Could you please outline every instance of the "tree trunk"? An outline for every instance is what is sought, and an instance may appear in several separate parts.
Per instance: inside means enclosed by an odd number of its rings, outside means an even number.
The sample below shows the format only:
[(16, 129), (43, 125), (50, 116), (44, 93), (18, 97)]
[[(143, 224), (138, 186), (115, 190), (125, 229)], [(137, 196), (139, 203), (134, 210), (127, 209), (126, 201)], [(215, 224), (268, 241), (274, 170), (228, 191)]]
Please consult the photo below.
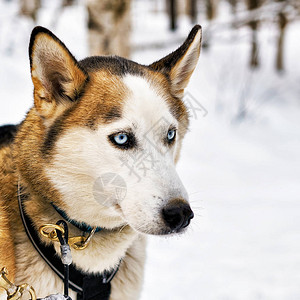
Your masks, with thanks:
[(284, 43), (285, 31), (288, 20), (284, 13), (282, 12), (280, 12), (278, 16), (279, 18), (279, 30), (280, 30), (278, 39), (277, 48), (276, 68), (278, 71), (282, 71), (284, 68), (283, 57), (284, 47)]
[[(257, 30), (259, 25), (259, 21), (254, 19), (248, 23), (252, 31), (252, 40), (251, 44), (252, 44), (251, 48), (250, 63), (250, 67), (255, 68), (257, 68), (259, 65), (259, 55), (258, 51), (259, 47), (258, 45)], [(248, 9), (251, 11), (252, 10), (254, 10), (260, 7), (262, 3), (262, 0), (247, 0)]]
[(189, 12), (190, 14), (191, 20), (193, 24), (197, 23), (197, 0), (192, 0), (188, 1), (190, 2)]
[(168, 6), (170, 22), (170, 30), (175, 31), (177, 28), (177, 11), (176, 0), (168, 0)]
[(206, 10), (206, 16), (208, 20), (213, 20), (216, 16), (216, 0), (205, 0)]
[(90, 55), (110, 55), (115, 54), (124, 57), (130, 57), (130, 39), (131, 23), (130, 8), (131, 0), (87, 0), (88, 18), (88, 25), (89, 37)]
[(41, 7), (40, 0), (21, 0), (20, 5), (20, 14), (31, 18), (35, 21), (36, 21), (37, 13), (38, 9)]
[(257, 21), (251, 21), (250, 24), (250, 26), (252, 30), (252, 43), (250, 61), (250, 66), (253, 68), (257, 68), (259, 65), (258, 45), (257, 32)]
[(236, 15), (237, 7), (237, 1), (239, 0), (228, 0), (231, 6), (231, 11), (233, 15)]
[(64, 7), (66, 7), (74, 5), (75, 0), (63, 0), (62, 5)]

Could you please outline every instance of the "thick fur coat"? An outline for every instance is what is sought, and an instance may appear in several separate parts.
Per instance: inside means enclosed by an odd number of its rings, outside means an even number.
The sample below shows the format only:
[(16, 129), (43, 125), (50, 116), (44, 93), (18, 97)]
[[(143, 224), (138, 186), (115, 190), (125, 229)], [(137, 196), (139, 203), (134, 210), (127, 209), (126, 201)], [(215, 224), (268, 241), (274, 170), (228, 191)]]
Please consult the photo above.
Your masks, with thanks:
[[(65, 211), (73, 220), (104, 228), (96, 233), (85, 250), (72, 250), (73, 261), (77, 268), (90, 273), (113, 269), (121, 260), (120, 269), (112, 281), (111, 300), (138, 299), (141, 291), (145, 256), (145, 240), (147, 234), (161, 235), (183, 233), (193, 215), (188, 203), (188, 196), (175, 170), (183, 138), (188, 128), (188, 113), (182, 99), (185, 88), (196, 65), (200, 53), (201, 27), (196, 25), (181, 47), (166, 57), (148, 66), (144, 66), (120, 57), (90, 57), (78, 62), (62, 42), (47, 29), (38, 27), (33, 30), (29, 50), (32, 81), (34, 85), (34, 105), (22, 123), (17, 127), (8, 127), (0, 129), (0, 267), (6, 266), (10, 273), (10, 279), (17, 284), (28, 283), (34, 287), (39, 298), (62, 291), (63, 283), (37, 253), (25, 233), (18, 206), (18, 183), (26, 195), (25, 210), (36, 230), (43, 224), (55, 224), (61, 217), (54, 208), (53, 204)], [(118, 174), (125, 181), (126, 193), (121, 199), (115, 196), (115, 191), (105, 187), (95, 197), (95, 182), (104, 174)], [(152, 166), (138, 178), (123, 163), (141, 155), (153, 158)], [(82, 234), (78, 228), (70, 224), (70, 236), (78, 236)], [(59, 244), (40, 236), (41, 240), (47, 244), (53, 243), (59, 256)], [(5, 293), (0, 291), (0, 299), (5, 299)], [(76, 299), (75, 293), (70, 291), (71, 298)], [(109, 195), (109, 205), (104, 201)]]

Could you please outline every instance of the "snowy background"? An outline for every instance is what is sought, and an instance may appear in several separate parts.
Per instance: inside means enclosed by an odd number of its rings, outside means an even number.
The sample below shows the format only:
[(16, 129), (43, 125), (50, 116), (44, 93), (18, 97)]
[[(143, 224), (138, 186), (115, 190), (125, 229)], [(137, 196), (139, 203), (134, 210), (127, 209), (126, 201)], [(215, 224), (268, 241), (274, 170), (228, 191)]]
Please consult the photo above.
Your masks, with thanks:
[[(285, 47), (285, 72), (279, 73), (274, 71), (276, 31), (275, 24), (269, 23), (259, 31), (261, 66), (256, 70), (249, 69), (250, 35), (249, 28), (231, 29), (221, 25), (231, 18), (229, 5), (220, 1), (216, 28), (210, 40), (210, 48), (202, 50), (199, 63), (188, 87), (189, 94), (208, 111), (207, 115), (199, 111), (193, 116), (190, 129), (185, 141), (178, 170), (189, 193), (195, 217), (186, 235), (172, 238), (149, 237), (145, 282), (141, 300), (163, 299), (220, 300), (300, 300), (300, 73), (300, 20), (288, 25)], [(0, 124), (20, 122), (32, 104), (32, 87), (29, 68), (28, 49), (29, 36), (34, 25), (32, 21), (17, 15), (18, 8), (16, 2), (0, 0)], [(150, 1), (135, 1), (132, 8), (133, 31), (132, 42), (135, 47), (132, 58), (141, 63), (149, 63), (160, 58), (176, 48), (188, 33), (192, 26), (186, 18), (179, 18), (179, 29), (174, 33), (168, 32), (168, 21), (165, 14), (153, 13), (150, 8)], [(83, 4), (66, 8), (57, 15), (55, 1), (45, 1), (39, 13), (37, 23), (54, 31), (65, 43), (79, 60), (88, 55), (86, 23), (86, 12)], [(205, 35), (210, 26), (199, 14), (198, 18)], [(165, 46), (156, 48), (147, 46), (161, 41)]]

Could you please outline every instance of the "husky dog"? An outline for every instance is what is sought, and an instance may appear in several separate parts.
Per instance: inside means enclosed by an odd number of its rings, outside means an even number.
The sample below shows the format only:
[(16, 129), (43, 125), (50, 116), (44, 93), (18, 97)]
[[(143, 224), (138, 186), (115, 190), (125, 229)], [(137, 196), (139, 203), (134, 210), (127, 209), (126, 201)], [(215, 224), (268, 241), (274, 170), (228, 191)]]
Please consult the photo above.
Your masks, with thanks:
[[(36, 27), (32, 32), (29, 49), (31, 75), (34, 88), (34, 104), (21, 125), (2, 128), (0, 136), (0, 268), (6, 266), (10, 273), (10, 279), (17, 284), (27, 283), (33, 286), (39, 298), (62, 291), (64, 282), (41, 255), (29, 237), (27, 227), (36, 235), (42, 247), (50, 248), (60, 257), (60, 244), (40, 234), (38, 229), (45, 224), (54, 224), (62, 218), (68, 223), (70, 237), (90, 234), (89, 244), (84, 250), (72, 249), (73, 267), (90, 277), (119, 269), (110, 283), (107, 299), (116, 300), (138, 299), (141, 291), (145, 256), (145, 235), (169, 235), (184, 232), (193, 217), (193, 213), (188, 203), (188, 196), (175, 170), (175, 165), (179, 158), (182, 141), (188, 128), (188, 113), (183, 101), (183, 93), (199, 59), (201, 40), (201, 27), (196, 24), (185, 41), (177, 50), (151, 65), (142, 65), (117, 56), (96, 56), (77, 61), (67, 48), (53, 33), (42, 27)], [(103, 299), (99, 297), (78, 296), (76, 291), (70, 289), (71, 299)], [(0, 290), (0, 298), (5, 300), (5, 293)], [(21, 215), (25, 215), (29, 221), (25, 224)]]

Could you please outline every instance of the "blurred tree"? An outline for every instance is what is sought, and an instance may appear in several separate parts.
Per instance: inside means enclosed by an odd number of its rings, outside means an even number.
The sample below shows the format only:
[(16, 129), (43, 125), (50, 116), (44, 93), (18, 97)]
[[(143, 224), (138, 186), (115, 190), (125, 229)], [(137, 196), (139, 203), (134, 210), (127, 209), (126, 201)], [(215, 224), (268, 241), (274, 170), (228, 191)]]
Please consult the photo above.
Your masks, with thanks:
[(131, 0), (87, 0), (88, 18), (89, 44), (91, 55), (109, 55), (114, 54), (125, 57), (130, 57), (130, 43), (131, 21), (130, 9), (131, 5)]
[(228, 0), (228, 1), (231, 6), (231, 10), (233, 15), (235, 15), (237, 11), (237, 6), (238, 0)]
[(185, 4), (185, 14), (186, 14), (191, 18), (191, 22), (194, 24), (198, 23), (197, 22), (197, 15), (198, 11), (197, 2), (199, 1), (195, 0), (186, 0), (182, 2), (186, 3)]
[(167, 6), (169, 14), (170, 24), (170, 30), (175, 31), (177, 28), (177, 1), (175, 0), (167, 0)]
[(284, 11), (281, 11), (280, 13), (279, 11), (278, 18), (279, 34), (277, 44), (277, 51), (276, 64), (276, 68), (278, 71), (282, 71), (284, 68), (283, 58), (284, 48), (284, 39), (286, 30), (285, 30), (288, 23), (288, 19)]
[(217, 0), (205, 0), (206, 10), (206, 16), (208, 20), (213, 20), (216, 16), (217, 4)]
[(62, 5), (63, 7), (70, 6), (74, 5), (75, 0), (63, 0)]
[(196, 24), (197, 22), (197, 12), (198, 14), (197, 0), (183, 0), (177, 2), (177, 7), (178, 15), (187, 15), (190, 19), (192, 24)]
[[(259, 66), (258, 46), (258, 40), (257, 35), (258, 35), (257, 31), (259, 26), (259, 22), (257, 18), (255, 17), (253, 17), (253, 18), (248, 24), (250, 27), (252, 31), (252, 45), (250, 59), (250, 66), (253, 68), (255, 68)], [(262, 5), (262, 0), (247, 0), (247, 4), (249, 11), (257, 9)]]
[(41, 6), (40, 0), (21, 0), (20, 3), (20, 14), (31, 18), (35, 21), (36, 21), (37, 13), (38, 10)]
[(197, 0), (188, 0), (189, 8), (189, 14), (191, 18), (192, 23), (197, 23)]

